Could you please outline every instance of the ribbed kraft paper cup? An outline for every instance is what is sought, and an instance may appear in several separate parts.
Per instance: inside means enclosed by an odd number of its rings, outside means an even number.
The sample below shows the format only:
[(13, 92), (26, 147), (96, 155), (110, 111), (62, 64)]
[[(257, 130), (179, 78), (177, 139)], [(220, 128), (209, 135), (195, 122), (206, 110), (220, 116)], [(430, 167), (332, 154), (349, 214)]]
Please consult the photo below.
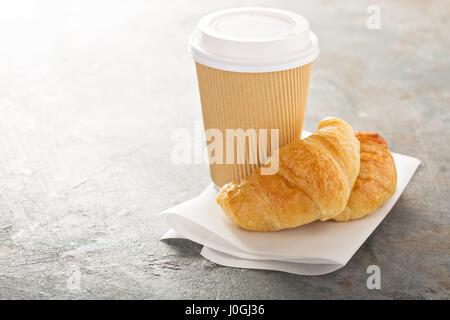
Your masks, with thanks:
[[(255, 129), (258, 133), (260, 129), (268, 129), (267, 149), (270, 157), (270, 135), (271, 129), (279, 129), (279, 143), (280, 147), (296, 139), (300, 140), (305, 111), (310, 76), (311, 64), (288, 70), (264, 73), (242, 73), (220, 70), (196, 63), (202, 108), (203, 119), (205, 130), (212, 128), (219, 129), (224, 136), (223, 153), (225, 158), (226, 142), (226, 129)], [(220, 164), (210, 163), (211, 179), (219, 187), (231, 181), (239, 181), (245, 177), (262, 164), (258, 158), (258, 164)], [(248, 142), (247, 140), (245, 154), (247, 163), (249, 159)], [(237, 156), (237, 142), (234, 141), (235, 151), (233, 155)]]
[(202, 18), (190, 41), (190, 52), (195, 60), (201, 101), (204, 126), (205, 130), (214, 129), (220, 131), (223, 138), (222, 163), (213, 163), (210, 157), (210, 167), (211, 177), (215, 185), (220, 187), (229, 182), (234, 181), (238, 182), (263, 164), (264, 159), (258, 157), (257, 161), (250, 161), (249, 140), (245, 140), (245, 164), (237, 163), (237, 139), (233, 139), (234, 147), (234, 162), (230, 164), (226, 162), (227, 138), (227, 129), (255, 130), (259, 140), (260, 129), (265, 129), (268, 135), (265, 147), (269, 157), (271, 148), (271, 129), (279, 129), (279, 147), (301, 138), (302, 127), (305, 113), (312, 61), (316, 58), (319, 52), (317, 38), (309, 29), (309, 24), (304, 18), (294, 13), (282, 10), (267, 8), (238, 8), (215, 12)]

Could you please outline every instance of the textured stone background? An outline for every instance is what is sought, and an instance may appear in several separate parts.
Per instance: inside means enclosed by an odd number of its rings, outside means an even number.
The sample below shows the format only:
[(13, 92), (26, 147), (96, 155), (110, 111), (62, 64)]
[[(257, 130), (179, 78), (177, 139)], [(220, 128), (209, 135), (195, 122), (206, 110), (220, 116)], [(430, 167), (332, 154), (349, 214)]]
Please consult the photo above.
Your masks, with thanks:
[[(70, 1), (1, 2), (0, 7), (0, 298), (212, 298), (334, 298), (450, 298), (449, 264), (450, 98), (450, 10), (447, 1), (205, 1)], [(210, 181), (207, 165), (175, 166), (170, 162), (171, 134), (177, 128), (191, 128), (201, 118), (194, 66), (186, 50), (188, 37), (202, 15), (216, 9), (244, 5), (275, 6), (296, 11), (308, 18), (321, 43), (321, 55), (314, 65), (304, 129), (313, 130), (321, 118), (331, 115), (342, 117), (358, 129), (380, 132), (396, 152), (418, 157), (423, 163), (393, 210), (346, 266), (335, 273), (317, 277), (306, 277), (277, 272), (246, 270), (218, 266), (203, 259), (199, 254), (201, 247), (189, 241), (178, 240), (165, 243), (158, 240), (168, 227), (157, 214), (164, 209), (196, 196)], [(382, 30), (366, 29), (367, 8), (372, 3), (382, 8)], [(366, 268), (372, 264), (380, 265), (382, 275), (382, 290), (368, 290)]]

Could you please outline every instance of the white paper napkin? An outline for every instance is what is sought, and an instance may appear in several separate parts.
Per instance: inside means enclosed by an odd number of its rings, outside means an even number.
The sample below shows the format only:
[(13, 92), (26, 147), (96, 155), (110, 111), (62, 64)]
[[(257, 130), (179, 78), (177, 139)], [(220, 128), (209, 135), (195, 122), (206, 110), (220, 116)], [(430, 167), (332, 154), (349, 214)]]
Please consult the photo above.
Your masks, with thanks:
[(304, 275), (318, 275), (332, 272), (344, 266), (389, 212), (398, 199), (420, 164), (420, 160), (407, 156), (393, 153), (398, 176), (396, 193), (382, 206), (375, 212), (361, 219), (349, 222), (319, 221), (291, 229), (275, 232), (253, 232), (244, 230), (234, 225), (226, 216), (215, 200), (217, 191), (213, 184), (209, 185), (199, 196), (176, 206), (163, 212), (169, 225), (174, 230), (169, 230), (161, 239), (178, 238), (186, 238), (203, 245), (202, 256), (211, 261), (226, 266), (259, 269), (276, 270)]

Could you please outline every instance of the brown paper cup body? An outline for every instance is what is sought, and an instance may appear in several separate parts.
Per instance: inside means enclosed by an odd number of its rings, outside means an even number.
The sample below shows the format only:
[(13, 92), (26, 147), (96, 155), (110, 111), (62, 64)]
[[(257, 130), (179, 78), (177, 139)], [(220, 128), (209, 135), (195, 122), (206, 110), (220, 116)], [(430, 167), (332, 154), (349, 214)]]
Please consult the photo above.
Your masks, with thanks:
[[(226, 162), (227, 129), (244, 129), (242, 130), (254, 129), (258, 135), (261, 129), (266, 129), (268, 133), (267, 146), (268, 155), (270, 156), (270, 135), (271, 129), (279, 129), (279, 147), (301, 138), (302, 127), (303, 123), (310, 77), (311, 63), (297, 68), (282, 71), (259, 73), (245, 73), (220, 70), (196, 63), (197, 74), (202, 107), (203, 121), (205, 130), (212, 129), (217, 129), (223, 134), (223, 163), (212, 163), (213, 157), (210, 156), (210, 169), (211, 177), (215, 185), (220, 187), (229, 182), (234, 181), (238, 182), (243, 178), (249, 175), (258, 167), (262, 165), (260, 157), (256, 163), (248, 163), (256, 161), (249, 161), (249, 140), (247, 139), (245, 145), (245, 163), (237, 164), (237, 149), (234, 153), (236, 161), (231, 164)], [(236, 149), (238, 141), (233, 141)], [(207, 140), (207, 145), (214, 142)]]

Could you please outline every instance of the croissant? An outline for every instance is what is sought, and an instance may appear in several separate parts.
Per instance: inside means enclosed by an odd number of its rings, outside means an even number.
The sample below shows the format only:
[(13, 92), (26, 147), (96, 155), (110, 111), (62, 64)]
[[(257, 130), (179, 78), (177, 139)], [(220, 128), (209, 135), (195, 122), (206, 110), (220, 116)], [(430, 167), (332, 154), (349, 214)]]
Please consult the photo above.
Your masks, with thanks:
[(356, 132), (356, 136), (360, 143), (360, 171), (352, 190), (346, 207), (342, 213), (332, 219), (339, 221), (348, 221), (361, 218), (374, 211), (391, 197), (396, 192), (397, 177), (395, 164), (386, 142), (378, 133)]
[[(271, 175), (261, 175), (261, 168), (257, 169), (249, 176), (243, 179), (240, 183), (231, 182), (223, 186), (218, 193), (216, 200), (233, 223), (247, 230), (260, 231), (274, 231), (295, 227), (315, 221), (332, 219), (344, 210), (360, 168), (360, 146), (352, 128), (343, 120), (336, 118), (326, 118), (320, 122), (317, 132), (302, 140), (297, 140), (280, 148), (269, 161), (278, 161), (278, 173)], [(270, 166), (270, 163), (262, 167)]]

